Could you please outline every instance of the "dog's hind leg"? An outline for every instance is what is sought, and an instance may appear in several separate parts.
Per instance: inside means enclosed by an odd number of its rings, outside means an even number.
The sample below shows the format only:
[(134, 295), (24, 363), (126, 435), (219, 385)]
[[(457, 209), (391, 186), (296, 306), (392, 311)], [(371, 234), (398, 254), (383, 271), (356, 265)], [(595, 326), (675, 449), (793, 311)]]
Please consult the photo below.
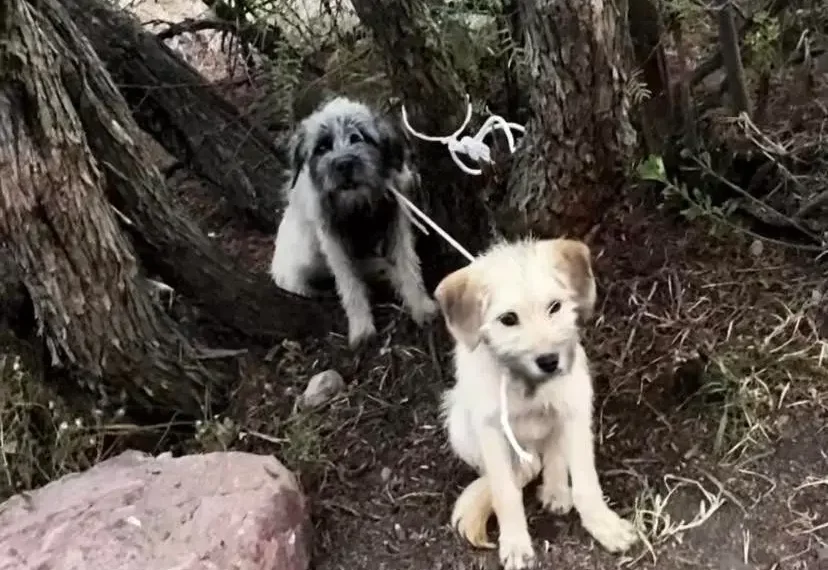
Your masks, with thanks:
[(324, 264), (313, 229), (300, 218), (298, 209), (295, 204), (289, 204), (284, 213), (276, 235), (273, 255), (270, 268), (270, 274), (276, 285), (281, 288), (294, 294), (309, 297), (314, 296), (318, 293), (308, 281), (308, 277), (319, 270), (319, 266)]
[(376, 330), (372, 315), (367, 286), (359, 276), (356, 269), (339, 241), (330, 237), (323, 231), (319, 231), (319, 238), (320, 247), (334, 276), (338, 293), (347, 316), (349, 329), (349, 345), (354, 348), (363, 343), (376, 334)]
[(517, 463), (499, 427), (490, 426), (484, 421), (476, 421), (468, 408), (463, 394), (455, 388), (446, 392), (442, 404), (444, 412), (449, 445), (456, 455), (481, 475), (461, 492), (455, 503), (450, 522), (461, 537), (477, 548), (493, 548), (494, 544), (488, 540), (486, 529), (487, 522), (493, 513), (497, 514), (501, 537), (500, 541), (501, 559), (509, 561), (510, 569), (523, 568), (530, 564), (533, 554), (523, 508), (522, 489), (537, 476), (541, 468), (540, 458), (535, 457), (531, 463)]
[[(535, 554), (528, 528), (523, 501), (523, 487), (537, 475), (540, 469), (540, 462), (537, 457), (529, 464), (517, 464), (512, 451), (498, 426), (485, 424), (479, 427), (478, 434), (481, 447), (484, 474), (489, 486), (492, 508), (498, 520), (499, 532), (499, 558), (505, 570), (522, 570), (534, 566)], [(472, 514), (480, 508), (476, 504), (477, 509), (471, 509)], [(480, 495), (480, 499), (486, 499), (485, 495)]]
[[(491, 549), (495, 548), (495, 544), (489, 540), (486, 527), (489, 519), (494, 512), (491, 483), (487, 476), (480, 476), (463, 490), (454, 505), (451, 518), (451, 524), (461, 537), (476, 548)], [(521, 490), (535, 478), (540, 469), (540, 464), (535, 460), (532, 465), (519, 467), (515, 474), (516, 481)]]
[(395, 227), (389, 254), (391, 265), (389, 276), (394, 287), (411, 313), (413, 319), (421, 325), (429, 321), (436, 315), (438, 308), (436, 302), (429, 297), (424, 286), (419, 259), (414, 248), (414, 240), (410, 221), (404, 212), (400, 211), (398, 220)]

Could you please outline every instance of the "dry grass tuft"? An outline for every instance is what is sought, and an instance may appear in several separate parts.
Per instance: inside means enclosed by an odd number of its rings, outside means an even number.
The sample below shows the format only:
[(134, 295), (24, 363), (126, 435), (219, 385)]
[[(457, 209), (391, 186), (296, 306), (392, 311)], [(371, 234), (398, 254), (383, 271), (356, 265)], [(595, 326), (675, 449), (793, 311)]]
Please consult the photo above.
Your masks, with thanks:
[[(671, 540), (681, 542), (684, 534), (705, 524), (727, 501), (720, 487), (715, 493), (706, 487), (700, 481), (668, 474), (662, 479), (666, 490), (663, 494), (654, 488), (645, 488), (636, 499), (633, 511), (633, 522), (637, 527), (643, 547), (642, 551), (636, 556), (623, 557), (618, 563), (623, 566), (633, 566), (649, 555), (653, 564), (659, 562), (656, 548)], [(670, 513), (671, 500), (675, 494), (688, 488), (697, 491), (701, 496), (698, 509), (689, 520), (681, 519), (675, 520)]]
[(97, 463), (105, 453), (104, 443), (94, 427), (96, 421), (92, 414), (79, 414), (58, 393), (43, 382), (39, 370), (28, 365), (35, 359), (27, 359), (28, 347), (14, 339), (0, 339), (0, 501), (18, 492), (32, 489), (69, 473), (81, 471)]

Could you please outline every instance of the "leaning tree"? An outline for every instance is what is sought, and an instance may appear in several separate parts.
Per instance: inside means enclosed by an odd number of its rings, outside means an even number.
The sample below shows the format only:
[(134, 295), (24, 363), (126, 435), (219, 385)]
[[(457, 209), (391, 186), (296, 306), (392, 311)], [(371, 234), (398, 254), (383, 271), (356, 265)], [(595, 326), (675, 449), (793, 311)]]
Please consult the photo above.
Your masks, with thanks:
[[(143, 30), (136, 18), (104, 0), (60, 0), (61, 4), (82, 35), (87, 39), (126, 99), (139, 126), (150, 134), (173, 156), (208, 183), (207, 188), (213, 190), (216, 199), (226, 202), (240, 220), (259, 230), (275, 233), (280, 211), (278, 188), (283, 184), (288, 165), (285, 150), (274, 145), (271, 135), (260, 126), (249, 121), (194, 69), (164, 44), (162, 38)], [(200, 22), (220, 27), (222, 22)]]
[[(138, 129), (127, 106), (96, 54), (58, 0), (5, 0), (0, 13), (0, 256), (10, 259), (27, 294), (52, 361), (105, 380), (106, 387), (125, 392), (144, 409), (171, 409), (193, 416), (199, 414), (205, 388), (226, 386), (230, 372), (203, 357), (202, 351), (189, 340), (153, 298), (147, 272), (157, 275), (239, 338), (276, 340), (328, 331), (332, 325), (328, 308), (281, 293), (264, 278), (238, 270), (174, 204), (169, 189), (139, 142)], [(279, 161), (278, 153), (257, 149), (263, 160)], [(13, 284), (5, 283), (0, 291), (19, 291)]]

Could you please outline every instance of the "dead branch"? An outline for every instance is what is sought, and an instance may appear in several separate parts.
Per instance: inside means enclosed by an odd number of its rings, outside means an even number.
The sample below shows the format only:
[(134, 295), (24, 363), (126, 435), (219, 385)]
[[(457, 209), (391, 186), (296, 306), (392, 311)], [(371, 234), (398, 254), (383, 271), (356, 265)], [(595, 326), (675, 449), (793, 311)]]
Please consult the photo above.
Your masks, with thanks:
[(739, 39), (736, 31), (731, 0), (718, 0), (716, 11), (719, 25), (719, 42), (727, 75), (727, 81), (735, 114), (744, 113), (750, 115), (752, 106), (747, 90), (739, 44)]

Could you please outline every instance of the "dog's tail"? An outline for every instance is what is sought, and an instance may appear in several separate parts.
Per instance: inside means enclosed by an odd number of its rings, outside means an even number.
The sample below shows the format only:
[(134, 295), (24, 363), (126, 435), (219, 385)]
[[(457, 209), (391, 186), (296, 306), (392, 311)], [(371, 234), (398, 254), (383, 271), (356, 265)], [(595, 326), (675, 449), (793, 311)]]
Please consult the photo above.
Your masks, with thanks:
[(456, 501), (452, 512), (451, 521), (452, 527), (466, 540), (473, 546), (479, 548), (491, 549), (495, 548), (495, 544), (489, 541), (486, 528), (488, 520), (493, 513), (493, 502), (491, 488), (487, 477), (483, 476), (474, 481), (464, 489)]

